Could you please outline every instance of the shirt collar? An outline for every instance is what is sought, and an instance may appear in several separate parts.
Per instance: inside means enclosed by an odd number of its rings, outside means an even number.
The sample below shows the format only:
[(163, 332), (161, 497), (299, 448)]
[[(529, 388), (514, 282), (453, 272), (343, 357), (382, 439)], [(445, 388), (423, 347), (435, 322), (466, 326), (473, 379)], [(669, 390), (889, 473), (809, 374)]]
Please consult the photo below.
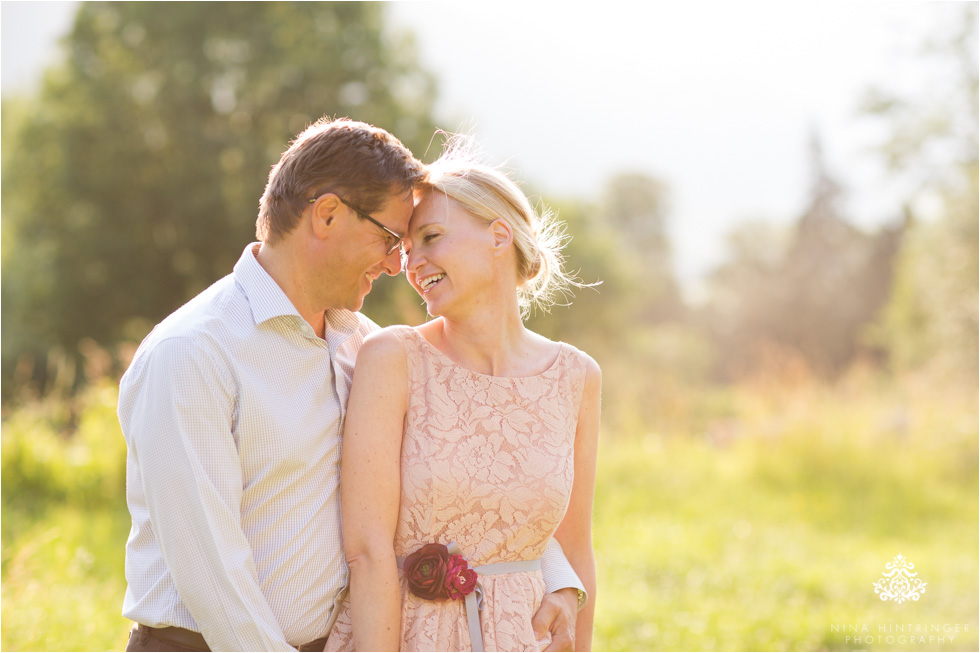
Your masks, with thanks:
[(302, 319), (295, 307), (276, 282), (259, 263), (256, 257), (261, 244), (257, 242), (247, 246), (234, 267), (234, 275), (236, 283), (241, 287), (247, 298), (256, 324), (260, 324), (272, 318), (283, 316), (296, 316)]
[[(295, 316), (305, 323), (302, 317), (280, 287), (259, 263), (256, 256), (262, 243), (256, 242), (247, 246), (234, 267), (234, 274), (236, 282), (245, 292), (254, 320), (257, 325), (273, 318), (284, 316)], [(328, 309), (325, 313), (327, 332), (334, 331), (342, 342), (358, 328), (360, 321), (357, 314), (345, 309)]]
[(328, 309), (325, 313), (325, 318), (328, 332), (332, 331), (336, 332), (344, 339), (354, 333), (360, 324), (358, 314), (346, 309)]

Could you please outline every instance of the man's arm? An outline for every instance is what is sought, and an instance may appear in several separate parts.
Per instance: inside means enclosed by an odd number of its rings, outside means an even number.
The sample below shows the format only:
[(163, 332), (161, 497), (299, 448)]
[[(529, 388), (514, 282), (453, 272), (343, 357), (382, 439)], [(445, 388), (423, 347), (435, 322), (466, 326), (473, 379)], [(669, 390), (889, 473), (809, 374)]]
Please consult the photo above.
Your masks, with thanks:
[[(591, 528), (597, 457), (601, 388), (601, 372), (596, 362), (589, 357), (586, 369), (586, 375), (575, 438), (573, 486), (565, 516), (554, 535), (561, 546), (564, 556), (575, 571), (576, 580), (581, 579), (576, 587), (586, 594), (584, 598), (594, 597), (596, 582)], [(545, 597), (555, 597), (549, 602), (544, 602), (532, 621), (537, 634), (551, 629), (553, 640), (547, 650), (569, 650), (590, 651), (594, 613), (594, 599), (578, 606), (578, 611), (569, 627), (567, 614), (572, 604), (572, 589), (559, 589)], [(566, 578), (558, 585), (550, 585), (546, 577), (546, 589), (551, 590), (572, 584)], [(568, 638), (568, 629), (574, 634)], [(550, 627), (542, 625), (550, 622)]]
[(595, 361), (588, 357), (586, 368), (586, 376), (577, 424), (574, 454), (574, 481), (567, 511), (555, 534), (555, 539), (559, 541), (569, 562), (582, 580), (592, 599), (579, 612), (576, 620), (575, 651), (590, 651), (591, 647), (595, 603), (596, 577), (592, 538), (592, 522), (600, 416), (601, 372)]
[[(587, 592), (581, 580), (566, 558), (562, 548), (558, 541), (551, 538), (541, 559), (542, 569), (547, 594), (567, 588), (571, 588), (575, 590), (579, 610), (586, 604), (588, 596)], [(581, 592), (581, 599), (579, 599), (579, 592)]]
[(207, 351), (188, 338), (172, 338), (158, 343), (133, 379), (124, 380), (120, 397), (120, 419), (127, 441), (137, 460), (153, 532), (179, 596), (195, 620), (212, 650), (288, 651), (292, 650), (260, 589), (251, 549), (242, 529), (240, 510), (243, 487), (241, 460), (231, 431), (236, 398), (231, 383)]
[(577, 611), (584, 605), (587, 598), (583, 584), (565, 557), (560, 544), (552, 538), (549, 542), (545, 552), (542, 557), (542, 572), (545, 582), (546, 595), (532, 621), (536, 637), (540, 639), (546, 632), (551, 632), (551, 642), (546, 651), (571, 651), (574, 647)]

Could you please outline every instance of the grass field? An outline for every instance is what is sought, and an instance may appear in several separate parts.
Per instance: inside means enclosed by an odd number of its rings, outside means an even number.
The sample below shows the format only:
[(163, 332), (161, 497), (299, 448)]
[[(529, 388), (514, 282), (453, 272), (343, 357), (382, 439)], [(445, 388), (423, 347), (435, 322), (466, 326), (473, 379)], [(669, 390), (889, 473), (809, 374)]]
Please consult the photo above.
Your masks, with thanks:
[[(834, 387), (746, 387), (706, 391), (686, 398), (688, 408), (654, 430), (603, 434), (594, 531), (599, 573), (595, 649), (604, 650), (978, 650), (978, 421), (976, 391), (956, 392), (866, 380)], [(7, 650), (122, 650), (129, 623), (119, 615), (124, 589), (123, 548), (129, 525), (124, 502), (124, 445), (115, 418), (115, 389), (108, 385), (90, 390), (71, 415), (63, 404), (25, 406), (4, 418), (2, 485), (2, 649)], [(910, 560), (927, 588), (917, 601), (881, 601), (872, 588), (898, 553)]]
[[(743, 394), (734, 401), (742, 411), (721, 441), (654, 433), (605, 442), (600, 465), (602, 472), (596, 499), (596, 544), (600, 578), (596, 647), (614, 650), (977, 650), (978, 574), (977, 404), (933, 397), (930, 402), (896, 404), (896, 397), (809, 390), (801, 393)], [(927, 586), (919, 601), (882, 602), (872, 588), (897, 554), (905, 554)]]

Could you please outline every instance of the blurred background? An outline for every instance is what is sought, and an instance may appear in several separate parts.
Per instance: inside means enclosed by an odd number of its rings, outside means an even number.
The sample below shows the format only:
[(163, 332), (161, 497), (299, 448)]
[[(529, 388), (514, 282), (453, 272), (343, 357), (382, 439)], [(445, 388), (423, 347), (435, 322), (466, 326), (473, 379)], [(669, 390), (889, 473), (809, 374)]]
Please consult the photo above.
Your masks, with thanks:
[[(603, 283), (528, 321), (531, 328), (591, 352), (604, 369), (603, 428), (594, 526), (599, 585), (594, 646), (606, 650), (972, 650), (978, 649), (978, 30), (977, 3), (602, 3), (209, 3), (2, 2), (2, 598), (3, 650), (99, 650), (125, 647), (123, 548), (130, 527), (124, 499), (125, 447), (115, 416), (117, 384), (139, 342), (158, 321), (230, 270), (245, 244), (254, 240), (254, 218), (268, 172), (292, 137), (321, 115), (348, 116), (389, 129), (426, 162), (439, 156), (437, 129), (471, 132), (480, 140), (489, 160), (510, 169), (535, 202), (555, 209), (568, 228), (567, 263), (585, 281)], [(381, 324), (422, 322), (425, 310), (403, 279), (376, 283), (364, 312)], [(882, 601), (872, 587), (899, 553), (909, 559), (928, 588), (917, 601)]]

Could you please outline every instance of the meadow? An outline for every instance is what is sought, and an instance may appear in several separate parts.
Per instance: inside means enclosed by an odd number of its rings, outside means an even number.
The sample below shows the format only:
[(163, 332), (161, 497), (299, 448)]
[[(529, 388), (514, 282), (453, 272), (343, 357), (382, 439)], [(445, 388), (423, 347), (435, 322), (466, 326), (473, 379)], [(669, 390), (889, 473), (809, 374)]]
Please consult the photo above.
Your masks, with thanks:
[[(869, 373), (855, 374), (832, 386), (815, 383), (758, 383), (677, 393), (670, 419), (603, 432), (596, 499), (595, 540), (599, 580), (594, 648), (601, 650), (978, 650), (978, 416), (976, 389), (942, 390), (927, 382), (886, 380)], [(110, 382), (92, 386), (73, 402), (34, 402), (4, 414), (2, 445), (2, 650), (123, 650), (129, 623), (119, 615), (124, 590), (123, 549), (129, 526), (124, 500), (125, 447), (115, 416), (116, 390)], [(912, 562), (926, 588), (918, 600), (882, 601), (872, 588), (899, 553)]]

